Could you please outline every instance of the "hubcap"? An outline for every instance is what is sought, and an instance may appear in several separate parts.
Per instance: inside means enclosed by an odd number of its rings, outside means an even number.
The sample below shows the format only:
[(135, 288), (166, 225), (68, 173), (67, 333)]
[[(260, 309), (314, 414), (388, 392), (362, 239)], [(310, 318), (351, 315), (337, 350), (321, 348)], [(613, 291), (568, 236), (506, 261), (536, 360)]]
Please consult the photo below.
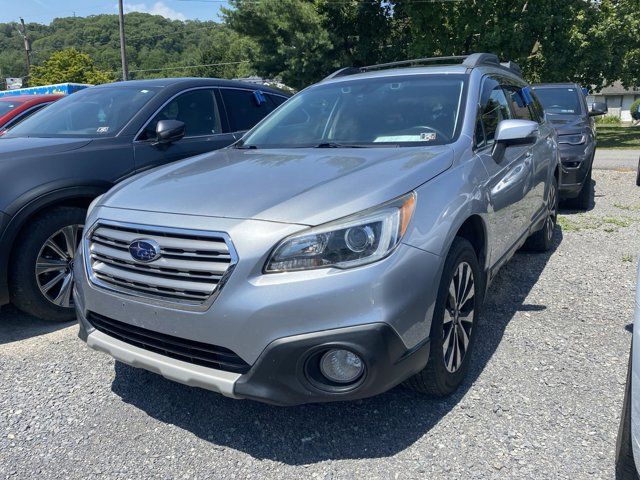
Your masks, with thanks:
[(67, 226), (59, 230), (49, 237), (41, 248), (37, 258), (35, 270), (37, 283), (41, 293), (48, 301), (60, 307), (69, 308), (73, 306), (72, 292), (73, 288), (73, 264), (76, 250), (82, 234), (83, 225), (76, 224)]
[(552, 183), (550, 187), (549, 198), (549, 213), (547, 218), (546, 233), (548, 240), (552, 239), (554, 234), (555, 226), (557, 219), (557, 192), (555, 184)]
[(461, 262), (456, 269), (450, 284), (445, 307), (443, 326), (443, 356), (446, 369), (452, 373), (456, 372), (461, 366), (468, 350), (474, 319), (475, 293), (475, 285), (473, 272), (470, 265), (466, 262)]

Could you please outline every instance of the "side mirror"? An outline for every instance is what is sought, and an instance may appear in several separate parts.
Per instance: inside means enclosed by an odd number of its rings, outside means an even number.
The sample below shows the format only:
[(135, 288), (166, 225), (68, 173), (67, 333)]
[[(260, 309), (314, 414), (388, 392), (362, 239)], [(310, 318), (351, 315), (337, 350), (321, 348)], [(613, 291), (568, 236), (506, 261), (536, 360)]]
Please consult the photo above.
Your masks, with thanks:
[(591, 108), (589, 112), (589, 116), (596, 116), (603, 115), (607, 113), (608, 109), (606, 102), (596, 102), (592, 103)]
[(178, 141), (184, 137), (186, 132), (186, 127), (184, 122), (176, 120), (161, 120), (157, 123), (156, 130), (156, 141), (153, 145), (168, 144)]
[(508, 120), (502, 120), (497, 127), (494, 139), (495, 143), (493, 148), (492, 155), (496, 162), (500, 162), (504, 156), (507, 147), (514, 145), (525, 145), (534, 143), (536, 140), (536, 134), (538, 131), (538, 123), (529, 120), (513, 119)]

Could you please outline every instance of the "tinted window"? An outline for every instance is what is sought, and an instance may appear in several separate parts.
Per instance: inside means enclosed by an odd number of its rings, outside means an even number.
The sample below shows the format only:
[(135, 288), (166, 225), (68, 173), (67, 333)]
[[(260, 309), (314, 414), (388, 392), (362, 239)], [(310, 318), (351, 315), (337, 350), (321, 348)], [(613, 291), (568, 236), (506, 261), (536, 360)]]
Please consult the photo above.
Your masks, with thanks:
[(508, 98), (516, 119), (530, 120), (537, 121), (527, 104), (527, 100), (523, 92), (522, 88), (511, 86), (505, 88), (508, 95)]
[[(476, 145), (481, 146), (493, 143), (497, 127), (500, 121), (511, 118), (511, 114), (508, 101), (504, 91), (497, 81), (488, 78), (484, 83), (481, 95), (481, 99), (479, 117), (479, 123), (476, 127)], [(481, 128), (483, 133), (481, 138), (478, 137), (478, 129)]]
[(181, 94), (172, 100), (166, 105), (162, 109), (145, 128), (139, 139), (144, 140), (156, 138), (156, 131), (157, 123), (161, 120), (177, 120), (185, 123), (186, 133), (186, 137), (201, 136), (216, 134), (222, 132), (220, 118), (216, 103), (213, 89), (198, 89)]
[(291, 98), (242, 142), (262, 148), (303, 148), (326, 144), (374, 146), (387, 144), (405, 146), (430, 145), (450, 143), (456, 137), (463, 100), (466, 75), (409, 75), (401, 76), (346, 80), (314, 86)]
[(581, 114), (579, 91), (575, 88), (555, 88), (535, 87), (535, 93), (542, 104), (546, 113), (553, 114)]
[(26, 136), (41, 137), (84, 137), (89, 138), (110, 137), (116, 135), (120, 130), (141, 108), (157, 94), (158, 88), (145, 88), (116, 85), (112, 86), (89, 88), (60, 99), (45, 109), (14, 126), (5, 136), (10, 137)]
[(286, 101), (288, 99), (285, 97), (280, 96), (276, 95), (268, 94), (266, 96), (276, 107), (280, 105)]
[(24, 103), (25, 102), (19, 101), (0, 101), (0, 116), (2, 116), (8, 113)]
[(235, 89), (228, 89), (222, 88), (221, 92), (231, 126), (231, 131), (238, 131), (249, 130), (267, 115), (275, 109), (276, 105), (267, 100), (264, 95), (256, 94), (252, 91)]
[(44, 104), (39, 104), (23, 112), (16, 117), (15, 117), (10, 121), (5, 124), (4, 129), (8, 129), (16, 125), (29, 117), (51, 103), (42, 103)]

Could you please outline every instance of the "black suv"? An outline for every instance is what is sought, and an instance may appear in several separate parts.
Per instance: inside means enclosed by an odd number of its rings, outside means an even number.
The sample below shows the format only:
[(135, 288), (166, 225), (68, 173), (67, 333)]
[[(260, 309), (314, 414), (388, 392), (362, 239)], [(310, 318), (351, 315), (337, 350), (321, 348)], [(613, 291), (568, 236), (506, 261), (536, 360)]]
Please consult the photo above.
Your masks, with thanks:
[(581, 210), (587, 210), (591, 203), (591, 181), (592, 165), (596, 147), (596, 131), (593, 117), (605, 114), (607, 110), (606, 104), (599, 102), (593, 103), (590, 110), (587, 106), (586, 98), (580, 86), (574, 83), (535, 84), (532, 87), (543, 106), (547, 118), (557, 131), (563, 171), (561, 176), (560, 193), (560, 198), (566, 200), (567, 206)]
[(73, 284), (72, 269), (75, 249), (80, 237), (87, 208), (93, 199), (124, 179), (163, 164), (228, 146), (289, 97), (286, 93), (258, 85), (215, 79), (180, 78), (130, 81), (92, 87), (60, 100), (11, 129), (0, 140), (0, 305), (11, 302), (28, 313), (50, 320), (66, 320), (74, 318), (72, 294)]

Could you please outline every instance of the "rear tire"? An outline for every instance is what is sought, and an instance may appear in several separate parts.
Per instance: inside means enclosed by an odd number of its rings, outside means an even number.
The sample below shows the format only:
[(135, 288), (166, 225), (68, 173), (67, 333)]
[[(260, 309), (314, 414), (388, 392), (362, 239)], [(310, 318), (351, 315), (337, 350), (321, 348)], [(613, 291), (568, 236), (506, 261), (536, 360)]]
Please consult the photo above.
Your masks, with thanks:
[(579, 194), (576, 198), (570, 199), (567, 202), (567, 207), (577, 210), (585, 211), (589, 209), (591, 205), (592, 197), (592, 167), (590, 167), (585, 179), (582, 187)]
[(428, 363), (423, 370), (406, 380), (405, 385), (420, 393), (440, 397), (449, 395), (455, 391), (463, 381), (468, 369), (477, 331), (477, 320), (484, 297), (484, 278), (474, 249), (470, 242), (460, 237), (456, 237), (447, 256), (442, 274), (435, 306), (430, 335), (431, 345)]
[(11, 256), (9, 274), (10, 296), (12, 303), (21, 310), (36, 317), (52, 321), (68, 321), (75, 318), (72, 297), (73, 279), (72, 275), (73, 261), (81, 234), (86, 214), (85, 209), (73, 207), (59, 207), (47, 211), (36, 217), (21, 233), (16, 240)]
[(558, 202), (558, 182), (554, 177), (554, 181), (550, 185), (549, 194), (549, 204), (547, 210), (547, 215), (544, 222), (544, 226), (539, 230), (531, 235), (527, 240), (524, 246), (526, 250), (537, 252), (547, 252), (553, 247), (553, 239), (557, 222)]
[(616, 448), (616, 462), (615, 466), (616, 480), (636, 480), (639, 478), (635, 464), (632, 447), (631, 430), (631, 381), (632, 359), (632, 354), (630, 353), (629, 363), (621, 419), (618, 432)]

